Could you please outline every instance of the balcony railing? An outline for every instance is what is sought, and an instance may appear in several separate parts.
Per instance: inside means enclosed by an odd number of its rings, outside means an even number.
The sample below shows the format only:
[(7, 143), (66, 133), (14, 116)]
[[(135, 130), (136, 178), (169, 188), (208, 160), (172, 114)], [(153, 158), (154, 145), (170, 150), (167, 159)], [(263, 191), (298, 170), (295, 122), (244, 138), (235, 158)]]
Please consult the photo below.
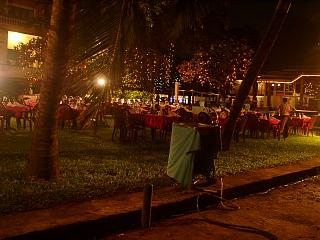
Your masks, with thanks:
[(6, 16), (0, 15), (0, 24), (16, 25), (22, 25), (26, 24), (26, 21), (19, 19), (7, 17)]
[(8, 25), (25, 26), (30, 27), (34, 26), (38, 26), (42, 24), (44, 23), (39, 19), (37, 19), (33, 18), (28, 20), (24, 19), (14, 18), (3, 15), (0, 14), (0, 24), (4, 25)]

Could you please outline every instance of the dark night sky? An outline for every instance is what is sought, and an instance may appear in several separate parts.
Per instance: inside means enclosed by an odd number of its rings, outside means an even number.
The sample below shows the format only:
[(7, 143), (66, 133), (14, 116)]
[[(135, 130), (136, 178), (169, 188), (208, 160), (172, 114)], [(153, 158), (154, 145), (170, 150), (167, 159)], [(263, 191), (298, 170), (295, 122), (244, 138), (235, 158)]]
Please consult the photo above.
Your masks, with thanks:
[[(276, 70), (288, 68), (301, 68), (299, 67), (313, 68), (318, 67), (320, 70), (320, 56), (316, 49), (319, 48), (318, 42), (320, 41), (320, 0), (294, 0), (288, 16), (279, 36), (279, 38), (274, 47), (265, 66), (265, 69)], [(231, 25), (235, 27), (240, 27), (247, 26), (256, 30), (263, 36), (267, 28), (272, 17), (278, 1), (272, 0), (234, 0), (231, 5)]]
[(273, 14), (274, 9), (276, 5), (277, 1), (271, 0), (235, 0), (231, 2), (231, 10), (230, 14), (231, 20), (231, 25), (235, 27), (239, 27), (248, 26), (258, 30), (262, 32), (266, 29), (271, 18)]

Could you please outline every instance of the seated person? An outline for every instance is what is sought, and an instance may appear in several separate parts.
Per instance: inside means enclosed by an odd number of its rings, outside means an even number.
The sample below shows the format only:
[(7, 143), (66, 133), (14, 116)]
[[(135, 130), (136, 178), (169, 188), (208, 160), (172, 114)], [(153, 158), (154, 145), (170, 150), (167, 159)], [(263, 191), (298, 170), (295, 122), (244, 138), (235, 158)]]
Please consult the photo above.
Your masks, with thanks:
[(225, 110), (227, 109), (222, 109), (219, 114), (219, 118), (221, 119), (225, 119), (228, 118), (229, 114), (229, 111)]
[(175, 112), (175, 108), (174, 110), (171, 106), (168, 105), (167, 109), (168, 111), (168, 116), (170, 117), (177, 116), (179, 115)]

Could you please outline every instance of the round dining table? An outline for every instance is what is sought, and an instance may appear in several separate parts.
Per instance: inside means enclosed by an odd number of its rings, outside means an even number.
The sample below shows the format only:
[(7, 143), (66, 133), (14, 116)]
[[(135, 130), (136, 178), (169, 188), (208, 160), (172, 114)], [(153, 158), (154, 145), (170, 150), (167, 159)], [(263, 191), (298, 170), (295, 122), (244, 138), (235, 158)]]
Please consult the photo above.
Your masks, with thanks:
[(6, 110), (13, 112), (15, 117), (18, 118), (22, 118), (23, 114), (26, 112), (30, 111), (31, 109), (31, 107), (29, 106), (27, 106), (17, 102), (12, 102), (14, 103), (9, 102), (5, 107)]

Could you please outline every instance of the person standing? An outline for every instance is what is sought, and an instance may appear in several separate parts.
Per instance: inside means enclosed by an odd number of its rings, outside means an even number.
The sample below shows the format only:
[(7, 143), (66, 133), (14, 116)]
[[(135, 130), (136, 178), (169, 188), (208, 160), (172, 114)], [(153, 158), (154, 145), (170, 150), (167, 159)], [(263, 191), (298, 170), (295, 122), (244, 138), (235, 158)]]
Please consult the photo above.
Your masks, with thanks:
[(295, 111), (295, 108), (291, 106), (288, 100), (288, 98), (284, 97), (278, 109), (278, 112), (280, 116), (281, 121), (280, 124), (280, 128), (278, 132), (278, 138), (279, 140), (282, 133), (284, 137), (284, 138), (288, 137), (288, 122), (293, 111)]

